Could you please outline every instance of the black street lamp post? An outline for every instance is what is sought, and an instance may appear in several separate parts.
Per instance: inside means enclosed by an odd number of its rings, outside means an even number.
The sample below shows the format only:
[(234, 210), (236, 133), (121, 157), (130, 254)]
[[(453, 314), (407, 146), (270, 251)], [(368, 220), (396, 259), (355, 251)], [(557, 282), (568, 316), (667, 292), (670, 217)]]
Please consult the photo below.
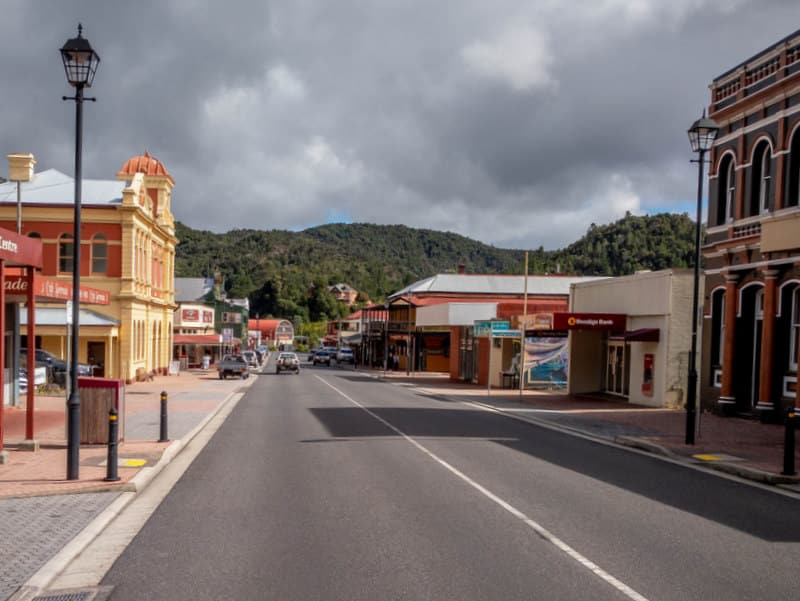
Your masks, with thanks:
[(390, 304), (388, 300), (384, 302), (385, 314), (385, 331), (384, 344), (384, 360), (383, 364), (384, 368), (384, 378), (388, 369), (389, 349), (389, 312)]
[(696, 219), (692, 314), (691, 349), (689, 360), (686, 412), (686, 425), (685, 444), (695, 445), (695, 431), (698, 375), (696, 366), (697, 346), (697, 330), (698, 318), (700, 266), (701, 258), (701, 223), (704, 159), (705, 153), (711, 149), (719, 129), (718, 125), (712, 120), (707, 118), (704, 111), (703, 116), (690, 127), (688, 134), (693, 151), (698, 153), (698, 167), (697, 208)]
[(60, 50), (68, 83), (75, 88), (75, 96), (71, 97), (64, 96), (62, 100), (75, 100), (76, 118), (74, 191), (74, 225), (72, 269), (73, 277), (72, 320), (72, 333), (70, 367), (70, 390), (67, 402), (68, 417), (67, 424), (67, 480), (77, 480), (79, 476), (80, 412), (80, 401), (78, 389), (79, 318), (80, 298), (80, 263), (82, 168), (81, 162), (82, 148), (82, 107), (84, 100), (94, 101), (94, 98), (84, 98), (83, 92), (85, 87), (91, 87), (100, 58), (92, 48), (88, 40), (82, 37), (82, 27), (79, 23), (77, 37), (68, 40)]

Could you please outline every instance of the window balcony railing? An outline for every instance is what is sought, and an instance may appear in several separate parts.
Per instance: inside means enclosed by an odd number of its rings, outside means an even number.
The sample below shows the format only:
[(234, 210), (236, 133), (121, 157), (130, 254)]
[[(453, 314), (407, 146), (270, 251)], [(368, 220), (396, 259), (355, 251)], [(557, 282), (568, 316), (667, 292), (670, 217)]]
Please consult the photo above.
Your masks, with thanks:
[(733, 227), (733, 231), (732, 238), (736, 239), (760, 235), (761, 231), (761, 223), (751, 223)]

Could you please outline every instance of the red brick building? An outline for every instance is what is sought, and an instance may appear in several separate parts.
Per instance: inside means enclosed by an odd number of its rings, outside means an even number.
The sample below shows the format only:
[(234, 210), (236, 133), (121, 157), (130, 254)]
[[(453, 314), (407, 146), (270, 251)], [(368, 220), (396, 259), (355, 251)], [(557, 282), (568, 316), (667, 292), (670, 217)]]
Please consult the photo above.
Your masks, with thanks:
[(742, 414), (772, 413), (798, 404), (797, 372), (800, 325), (800, 29), (712, 80), (709, 116), (721, 126), (710, 157), (707, 243), (703, 250), (706, 271), (701, 397), (705, 406)]

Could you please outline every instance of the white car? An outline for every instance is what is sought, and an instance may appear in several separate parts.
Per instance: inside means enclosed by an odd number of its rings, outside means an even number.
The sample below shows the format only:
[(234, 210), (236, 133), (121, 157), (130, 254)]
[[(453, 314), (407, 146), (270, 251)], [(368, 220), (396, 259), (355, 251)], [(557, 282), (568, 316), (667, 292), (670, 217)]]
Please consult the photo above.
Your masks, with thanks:
[(300, 360), (294, 352), (281, 352), (276, 361), (276, 374), (279, 374), (283, 371), (290, 371), (299, 374), (300, 368)]
[(338, 350), (335, 357), (337, 363), (354, 363), (354, 354), (352, 348), (343, 347)]

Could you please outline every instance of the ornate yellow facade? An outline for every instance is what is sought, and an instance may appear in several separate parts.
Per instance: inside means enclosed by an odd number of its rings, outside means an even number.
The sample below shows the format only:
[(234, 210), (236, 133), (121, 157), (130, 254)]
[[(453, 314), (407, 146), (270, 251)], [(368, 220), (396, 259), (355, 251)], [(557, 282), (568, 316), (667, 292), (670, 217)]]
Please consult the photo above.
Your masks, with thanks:
[[(99, 365), (102, 376), (132, 381), (154, 373), (167, 373), (171, 357), (173, 336), (175, 236), (174, 219), (170, 209), (174, 181), (160, 161), (146, 154), (129, 159), (112, 181), (84, 180), (81, 219), (81, 285), (107, 291), (111, 297), (108, 305), (82, 305), (79, 361)], [(40, 237), (43, 244), (44, 264), (42, 275), (71, 282), (71, 262), (65, 263), (73, 229), (73, 179), (52, 169), (33, 176), (21, 189), (23, 234)], [(40, 347), (66, 358), (67, 341), (65, 323), (43, 324), (37, 314), (37, 340)], [(16, 204), (0, 183), (0, 226), (16, 230)], [(37, 303), (37, 309), (49, 306)]]

